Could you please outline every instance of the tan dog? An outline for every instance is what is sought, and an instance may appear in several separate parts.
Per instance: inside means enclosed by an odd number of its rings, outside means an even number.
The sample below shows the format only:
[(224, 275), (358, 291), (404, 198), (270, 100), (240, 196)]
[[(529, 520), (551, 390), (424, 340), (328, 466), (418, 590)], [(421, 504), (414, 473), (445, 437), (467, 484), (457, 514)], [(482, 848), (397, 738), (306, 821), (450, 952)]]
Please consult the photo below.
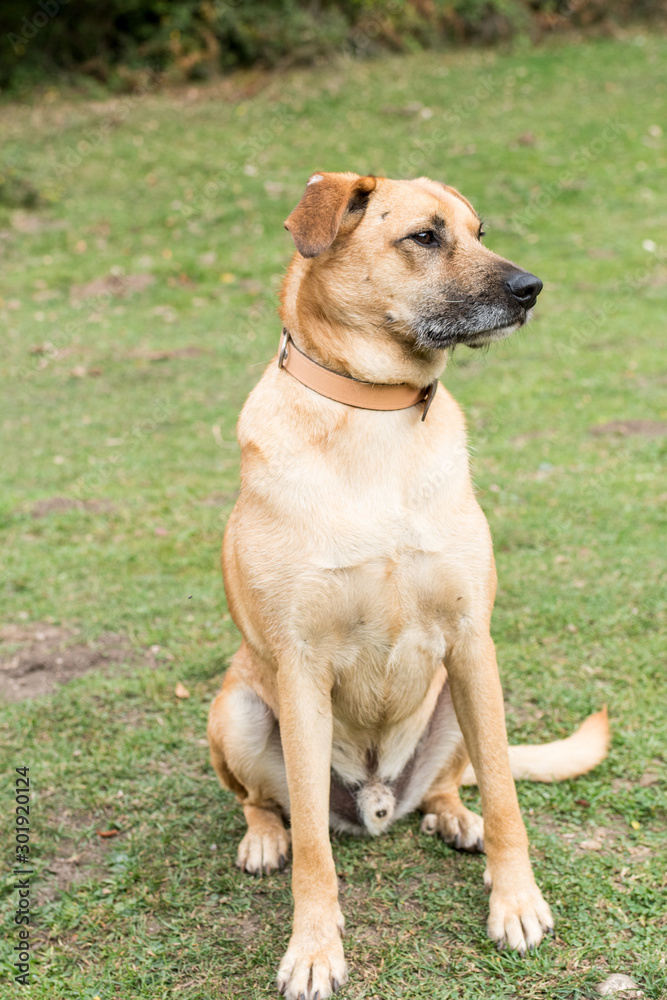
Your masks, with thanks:
[[(254, 874), (285, 866), (290, 838), (282, 820), (290, 817), (293, 858), (294, 929), (278, 971), (278, 988), (291, 1000), (323, 1000), (347, 980), (329, 827), (376, 834), (415, 808), (426, 814), (421, 828), (462, 849), (487, 851), (486, 886), (491, 889), (488, 934), (519, 952), (536, 946), (552, 925), (551, 913), (534, 880), (512, 775), (547, 780), (583, 773), (604, 758), (609, 737), (605, 712), (592, 716), (571, 739), (537, 748), (508, 748), (500, 683), (490, 628), (496, 577), (489, 530), (470, 483), (464, 421), (458, 405), (441, 386), (422, 422), (423, 403), (385, 412), (347, 405), (308, 387), (273, 360), (243, 407), (237, 431), (242, 451), (241, 492), (224, 534), (223, 565), (229, 608), (244, 638), (210, 712), (209, 737), (213, 764), (223, 785), (237, 794), (249, 828), (237, 852), (239, 866)], [(527, 321), (542, 286), (538, 279), (483, 247), (480, 220), (466, 199), (451, 188), (424, 178), (410, 181), (327, 173), (313, 175), (287, 224), (297, 249), (284, 284), (281, 315), (292, 346), (328, 370), (367, 383), (410, 386), (419, 393), (442, 374), (447, 349), (461, 342), (475, 347), (500, 338)], [(457, 787), (477, 775), (485, 823), (461, 804)]]

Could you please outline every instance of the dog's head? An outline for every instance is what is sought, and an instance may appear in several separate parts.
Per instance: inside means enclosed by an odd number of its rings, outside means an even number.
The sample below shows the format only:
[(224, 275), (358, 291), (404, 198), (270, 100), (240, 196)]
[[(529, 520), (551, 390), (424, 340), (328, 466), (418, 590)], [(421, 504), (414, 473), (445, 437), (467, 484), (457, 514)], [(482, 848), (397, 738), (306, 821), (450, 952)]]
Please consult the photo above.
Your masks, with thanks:
[(449, 348), (461, 342), (474, 348), (504, 337), (527, 321), (543, 284), (536, 276), (485, 248), (481, 221), (469, 202), (452, 187), (424, 178), (400, 181), (348, 173), (315, 173), (310, 177), (304, 195), (285, 223), (302, 258), (312, 259), (307, 276), (319, 310), (339, 323), (363, 321), (420, 350)]

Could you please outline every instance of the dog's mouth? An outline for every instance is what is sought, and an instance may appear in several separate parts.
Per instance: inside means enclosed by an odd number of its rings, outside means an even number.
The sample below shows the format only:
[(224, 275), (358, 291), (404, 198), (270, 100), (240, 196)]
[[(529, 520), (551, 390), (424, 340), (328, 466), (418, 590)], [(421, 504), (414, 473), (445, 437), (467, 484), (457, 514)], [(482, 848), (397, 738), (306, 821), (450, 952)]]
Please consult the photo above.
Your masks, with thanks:
[(450, 312), (445, 312), (438, 315), (421, 318), (415, 325), (418, 345), (426, 347), (450, 348), (460, 344), (473, 348), (479, 348), (507, 337), (530, 320), (533, 311), (532, 307), (526, 309), (520, 306), (510, 308), (505, 304), (486, 304), (474, 303), (467, 309), (458, 315)]
[(533, 312), (532, 308), (525, 311), (525, 315), (515, 322), (484, 331), (467, 339), (462, 339), (460, 342), (471, 348), (481, 348), (493, 342), (505, 339), (518, 329), (530, 321)]

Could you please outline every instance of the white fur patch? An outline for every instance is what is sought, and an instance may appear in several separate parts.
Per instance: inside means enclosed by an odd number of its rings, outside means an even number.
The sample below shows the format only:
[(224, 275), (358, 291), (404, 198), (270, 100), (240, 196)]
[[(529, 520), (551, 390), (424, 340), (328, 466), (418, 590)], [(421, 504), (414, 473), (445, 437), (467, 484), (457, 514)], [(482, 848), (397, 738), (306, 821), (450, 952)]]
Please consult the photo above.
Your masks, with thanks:
[(322, 181), (323, 179), (322, 175), (316, 174), (314, 174), (309, 180), (307, 184), (307, 186), (309, 186), (315, 183)]

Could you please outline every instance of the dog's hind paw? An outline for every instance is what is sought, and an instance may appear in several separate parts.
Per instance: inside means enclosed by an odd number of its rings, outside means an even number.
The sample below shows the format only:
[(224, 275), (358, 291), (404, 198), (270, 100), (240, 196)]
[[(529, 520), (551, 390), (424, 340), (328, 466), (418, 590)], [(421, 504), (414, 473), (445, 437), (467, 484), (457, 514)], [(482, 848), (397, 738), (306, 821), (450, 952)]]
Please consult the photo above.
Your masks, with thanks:
[(461, 805), (457, 810), (451, 810), (444, 809), (436, 813), (429, 813), (424, 816), (421, 826), (421, 830), (428, 835), (438, 834), (446, 843), (458, 850), (479, 853), (484, 852), (484, 830), (482, 817), (472, 812)]
[(280, 965), (277, 976), (277, 986), (280, 993), (288, 1000), (326, 1000), (348, 981), (347, 967), (339, 934), (334, 927), (334, 932), (325, 943), (316, 942), (312, 933), (306, 936), (294, 934), (288, 949)]
[(286, 867), (289, 851), (289, 834), (277, 820), (275, 823), (249, 829), (239, 846), (237, 856), (237, 866), (246, 872), (259, 876), (263, 873), (267, 874), (276, 869), (282, 870)]

